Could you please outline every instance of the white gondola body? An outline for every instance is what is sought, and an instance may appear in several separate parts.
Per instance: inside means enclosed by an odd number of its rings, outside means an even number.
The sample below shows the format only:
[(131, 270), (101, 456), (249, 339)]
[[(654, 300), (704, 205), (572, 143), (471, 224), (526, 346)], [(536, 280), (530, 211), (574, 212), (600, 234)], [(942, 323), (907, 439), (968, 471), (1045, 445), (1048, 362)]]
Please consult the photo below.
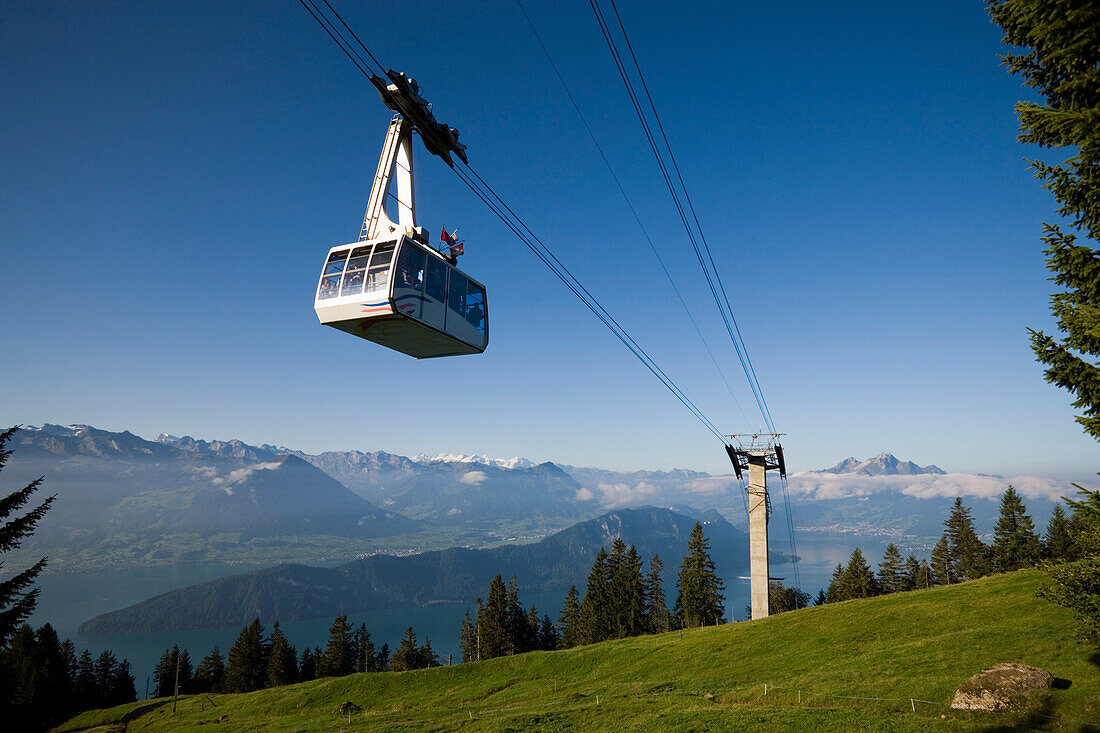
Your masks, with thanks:
[(427, 358), (482, 353), (488, 344), (488, 317), (484, 286), (470, 278), (434, 250), (400, 234), (387, 237), (332, 247), (326, 259), (316, 290), (315, 310), (321, 323), (374, 342), (417, 358)]

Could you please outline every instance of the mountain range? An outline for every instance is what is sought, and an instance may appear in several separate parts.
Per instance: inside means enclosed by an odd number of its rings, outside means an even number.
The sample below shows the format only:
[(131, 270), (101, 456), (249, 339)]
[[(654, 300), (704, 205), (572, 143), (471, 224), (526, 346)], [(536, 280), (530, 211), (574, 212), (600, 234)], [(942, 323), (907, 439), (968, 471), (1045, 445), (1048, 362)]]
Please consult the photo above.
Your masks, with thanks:
[[(288, 621), (330, 616), (348, 612), (452, 601), (469, 602), (486, 591), (494, 574), (515, 578), (525, 592), (563, 590), (572, 584), (582, 587), (599, 547), (609, 548), (616, 536), (636, 546), (647, 568), (654, 553), (662, 557), (668, 576), (673, 574), (679, 558), (687, 552), (687, 538), (696, 520), (666, 509), (621, 509), (572, 526), (536, 543), (484, 549), (454, 548), (403, 557), (377, 554), (330, 569), (287, 564), (178, 589), (114, 612), (97, 616), (80, 626), (81, 633), (130, 633), (211, 627), (246, 623), (253, 618)], [(720, 571), (747, 566), (748, 537), (713, 512), (699, 518)]]
[[(84, 425), (28, 427), (15, 434), (3, 479), (19, 484), (46, 475), (45, 490), (60, 496), (25, 550), (54, 556), (54, 566), (194, 562), (269, 562), (353, 557), (376, 551), (435, 549), (453, 545), (482, 546), (503, 541), (533, 540), (611, 509), (646, 506), (676, 506), (690, 515), (715, 508), (736, 526), (745, 527), (744, 490), (734, 478), (687, 470), (621, 472), (516, 459), (499, 460), (476, 456), (421, 456), (416, 460), (382, 451), (339, 451), (313, 455), (283, 447), (162, 435), (152, 442), (128, 432), (109, 432)], [(921, 466), (885, 453), (861, 462), (851, 457), (826, 470), (791, 473), (788, 485), (777, 482), (771, 492), (789, 491), (793, 523), (799, 532), (938, 538), (954, 496), (965, 496), (980, 532), (992, 531), (1000, 495), (1011, 482), (1024, 497), (1040, 529), (1058, 497), (1075, 493), (1069, 483), (1034, 477), (1009, 478), (946, 473), (936, 466)], [(777, 513), (786, 511), (786, 500), (772, 502)]]

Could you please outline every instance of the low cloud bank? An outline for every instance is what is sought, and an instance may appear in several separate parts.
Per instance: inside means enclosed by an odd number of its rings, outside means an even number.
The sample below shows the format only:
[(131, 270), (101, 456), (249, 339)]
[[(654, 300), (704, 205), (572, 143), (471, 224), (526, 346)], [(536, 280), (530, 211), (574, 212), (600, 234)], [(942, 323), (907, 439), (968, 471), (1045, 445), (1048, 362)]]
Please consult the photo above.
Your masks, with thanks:
[(1074, 497), (1077, 492), (1071, 482), (1033, 476), (1002, 477), (965, 474), (868, 476), (808, 472), (800, 472), (789, 475), (790, 493), (812, 499), (824, 500), (867, 496), (890, 491), (921, 498), (957, 497), (999, 498), (1010, 484), (1025, 498), (1040, 498), (1056, 502), (1065, 496)]

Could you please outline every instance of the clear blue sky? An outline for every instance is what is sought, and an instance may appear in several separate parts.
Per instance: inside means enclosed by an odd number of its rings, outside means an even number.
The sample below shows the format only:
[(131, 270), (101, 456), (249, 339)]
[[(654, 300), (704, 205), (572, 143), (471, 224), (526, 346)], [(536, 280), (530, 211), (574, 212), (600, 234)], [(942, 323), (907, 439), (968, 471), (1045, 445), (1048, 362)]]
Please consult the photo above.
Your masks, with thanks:
[[(485, 355), (419, 362), (317, 324), (312, 293), (327, 247), (355, 239), (390, 111), (297, 2), (187, 2), (8, 2), (0, 12), (0, 136), (5, 152), (0, 158), (0, 423), (80, 422), (152, 436), (160, 432), (283, 444), (311, 451), (479, 452), (623, 469), (684, 467), (727, 472), (721, 446), (437, 160), (416, 143), (418, 217), (432, 232), (459, 225), (468, 244), (462, 266), (489, 286), (492, 341)], [(1067, 393), (1045, 384), (1028, 348), (1025, 327), (1049, 327), (1047, 277), (1038, 236), (1056, 205), (1027, 172), (1011, 105), (1029, 93), (998, 65), (999, 35), (978, 0), (921, 3), (621, 3), (621, 9), (714, 252), (793, 469), (811, 469), (884, 451), (956, 471), (1094, 478), (1099, 446), (1079, 432)], [(440, 119), (460, 128), (474, 167), (491, 182), (724, 432), (752, 431), (723, 386), (513, 0), (363, 3), (333, 2), (382, 62), (417, 78)], [(706, 333), (750, 418), (752, 400), (587, 2), (528, 0), (527, 7)]]

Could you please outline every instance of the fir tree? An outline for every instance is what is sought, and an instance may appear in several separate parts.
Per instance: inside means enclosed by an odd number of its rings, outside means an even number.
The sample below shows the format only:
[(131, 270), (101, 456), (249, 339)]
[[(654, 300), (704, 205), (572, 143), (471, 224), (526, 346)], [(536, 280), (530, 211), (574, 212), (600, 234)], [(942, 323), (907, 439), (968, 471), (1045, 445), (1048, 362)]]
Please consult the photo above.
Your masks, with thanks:
[(351, 646), (350, 628), (345, 614), (341, 614), (335, 618), (330, 628), (328, 644), (322, 660), (318, 664), (318, 677), (341, 677), (352, 673), (355, 668), (355, 656)]
[(1049, 569), (1050, 583), (1039, 590), (1041, 596), (1072, 611), (1077, 619), (1079, 637), (1100, 650), (1100, 491), (1091, 491), (1075, 484), (1082, 496), (1080, 500), (1067, 500), (1073, 510), (1073, 521), (1074, 541), (1083, 558), (1074, 562), (1054, 566)]
[(551, 619), (548, 615), (544, 615), (540, 624), (538, 632), (538, 649), (545, 651), (553, 651), (558, 648), (559, 640), (558, 632)]
[(311, 648), (307, 647), (303, 649), (300, 657), (298, 671), (298, 680), (304, 682), (316, 679), (317, 675), (317, 665), (315, 653)]
[(74, 695), (77, 709), (90, 709), (97, 706), (98, 699), (95, 683), (94, 664), (89, 651), (85, 648), (77, 660), (77, 671), (74, 681)]
[(836, 567), (833, 569), (829, 586), (826, 597), (829, 603), (834, 603), (846, 600), (843, 596), (843, 591), (842, 584), (845, 568), (843, 564), (838, 563)]
[(391, 658), (390, 649), (388, 643), (383, 643), (375, 659), (374, 667), (376, 671), (382, 672), (389, 671), (391, 667)]
[(892, 542), (887, 545), (882, 562), (879, 565), (877, 580), (880, 591), (885, 594), (900, 592), (906, 589), (905, 564), (896, 545)]
[(612, 633), (617, 638), (636, 636), (644, 632), (645, 594), (645, 586), (642, 576), (642, 564), (635, 546), (631, 545), (614, 566), (610, 580), (609, 593), (613, 604)]
[(295, 648), (290, 646), (277, 621), (273, 625), (270, 639), (268, 661), (266, 673), (266, 687), (274, 687), (297, 683), (297, 657)]
[(226, 692), (251, 692), (263, 688), (266, 680), (267, 664), (266, 651), (263, 638), (263, 629), (258, 617), (240, 630), (236, 640), (229, 650), (226, 668), (225, 685)]
[(508, 652), (509, 642), (507, 623), (507, 590), (500, 575), (498, 573), (491, 582), (485, 606), (479, 609), (476, 625), (479, 636), (479, 658), (483, 660), (501, 656)]
[(644, 588), (645, 630), (651, 633), (661, 633), (669, 631), (671, 627), (670, 616), (664, 591), (662, 578), (663, 564), (658, 554), (654, 554), (650, 564), (650, 568), (644, 580)]
[(1015, 105), (1020, 124), (1019, 141), (1052, 149), (1067, 149), (1076, 153), (1057, 165), (1033, 159), (1029, 167), (1061, 206), (1055, 212), (1068, 221), (1069, 231), (1058, 224), (1044, 224), (1047, 265), (1056, 284), (1067, 289), (1051, 296), (1051, 310), (1064, 337), (1059, 340), (1032, 329), (1030, 342), (1039, 362), (1046, 365), (1045, 379), (1075, 395), (1073, 406), (1082, 412), (1076, 418), (1086, 432), (1100, 441), (1100, 333), (1100, 230), (1100, 126), (1096, 123), (1100, 110), (1100, 15), (1095, 0), (986, 0), (990, 16), (1004, 30), (1003, 43), (1023, 48), (1023, 53), (1009, 53), (1001, 58), (1010, 73), (1022, 75), (1025, 85), (1035, 89), (1045, 104), (1028, 101)]
[[(44, 556), (31, 567), (0, 581), (0, 648), (5, 647), (14, 632), (35, 608), (39, 591), (31, 585), (47, 564)], [(13, 513), (25, 506), (44, 479), (39, 477), (22, 489), (0, 498), (0, 555), (18, 548), (26, 537), (33, 533), (37, 525), (56, 498), (56, 495), (50, 496), (35, 508), (19, 516), (9, 519)], [(18, 429), (17, 425), (0, 433), (0, 471), (13, 451), (4, 447)]]
[(514, 575), (510, 580), (505, 595), (505, 602), (504, 627), (505, 633), (503, 653), (508, 655), (525, 652), (530, 648), (529, 629), (526, 615), (519, 600), (518, 585)]
[(225, 661), (221, 654), (218, 646), (214, 646), (211, 652), (202, 659), (195, 671), (194, 684), (196, 692), (222, 692), (224, 688), (225, 669)]
[(956, 582), (960, 580), (971, 580), (981, 577), (989, 572), (989, 548), (977, 537), (969, 510), (962, 503), (961, 498), (957, 497), (949, 517), (945, 522), (945, 533), (948, 540)]
[(926, 589), (932, 587), (934, 583), (931, 569), (926, 561), (922, 560), (913, 576), (913, 580), (912, 589)]
[[(808, 607), (810, 595), (797, 588), (785, 586), (781, 581), (769, 581), (769, 614), (776, 614)], [(748, 610), (751, 616), (751, 606)]]
[(691, 531), (688, 543), (688, 554), (683, 558), (681, 570), (678, 579), (678, 595), (676, 603), (676, 613), (684, 628), (703, 625), (716, 625), (721, 622), (724, 612), (723, 581), (717, 576), (714, 564), (710, 557), (709, 543), (704, 535), (701, 524), (697, 522)]
[(1036, 565), (1040, 559), (1042, 551), (1040, 541), (1034, 530), (1034, 525), (1020, 497), (1010, 484), (1002, 497), (1000, 508), (1000, 516), (994, 530), (994, 540), (992, 548), (992, 564), (994, 569), (1000, 572), (1007, 572)]
[(908, 591), (916, 588), (916, 579), (920, 569), (921, 562), (913, 555), (909, 555), (905, 561), (905, 565), (902, 590)]
[(420, 668), (420, 655), (418, 646), (416, 636), (411, 626), (407, 629), (399, 647), (393, 654), (390, 664), (392, 671), (398, 672), (412, 670)]
[(527, 615), (527, 646), (524, 651), (530, 651), (540, 649), (539, 640), (540, 619), (536, 607), (532, 604)]
[(844, 600), (873, 597), (881, 592), (877, 581), (861, 550), (857, 546), (852, 554), (841, 578), (841, 594)]
[(608, 583), (609, 573), (608, 563), (609, 555), (602, 546), (597, 554), (587, 579), (586, 588), (580, 607), (580, 643), (596, 643), (610, 638), (611, 621), (610, 617), (611, 605)]
[(934, 585), (941, 586), (952, 584), (958, 581), (954, 568), (954, 564), (948, 539), (945, 533), (933, 549), (931, 556), (931, 579)]
[(180, 650), (178, 644), (173, 646), (171, 650), (166, 649), (155, 669), (154, 674), (155, 685), (159, 696), (165, 697), (174, 695), (176, 691), (178, 670), (178, 689), (181, 694), (186, 694), (192, 691), (193, 670), (189, 655), (186, 650)]
[(477, 641), (476, 636), (477, 632), (472, 623), (469, 609), (467, 609), (462, 624), (460, 634), (460, 644), (462, 659), (463, 662), (477, 661)]
[(352, 650), (355, 661), (354, 666), (356, 672), (374, 672), (374, 662), (376, 650), (370, 634), (363, 623), (352, 635)]
[(1043, 540), (1043, 554), (1045, 558), (1058, 562), (1077, 560), (1077, 555), (1072, 533), (1070, 521), (1060, 503), (1055, 505), (1047, 525), (1047, 530)]
[(571, 585), (567, 593), (559, 619), (559, 623), (561, 631), (559, 642), (559, 647), (565, 649), (577, 646), (583, 643), (583, 636), (581, 626), (581, 606), (578, 600), (579, 595), (575, 585)]
[(825, 590), (820, 588), (818, 594), (814, 600), (814, 606), (820, 606), (824, 605), (828, 602), (828, 598)]
[(438, 657), (432, 648), (430, 638), (425, 637), (425, 643), (418, 651), (417, 660), (418, 664), (418, 668), (422, 669), (440, 666)]

